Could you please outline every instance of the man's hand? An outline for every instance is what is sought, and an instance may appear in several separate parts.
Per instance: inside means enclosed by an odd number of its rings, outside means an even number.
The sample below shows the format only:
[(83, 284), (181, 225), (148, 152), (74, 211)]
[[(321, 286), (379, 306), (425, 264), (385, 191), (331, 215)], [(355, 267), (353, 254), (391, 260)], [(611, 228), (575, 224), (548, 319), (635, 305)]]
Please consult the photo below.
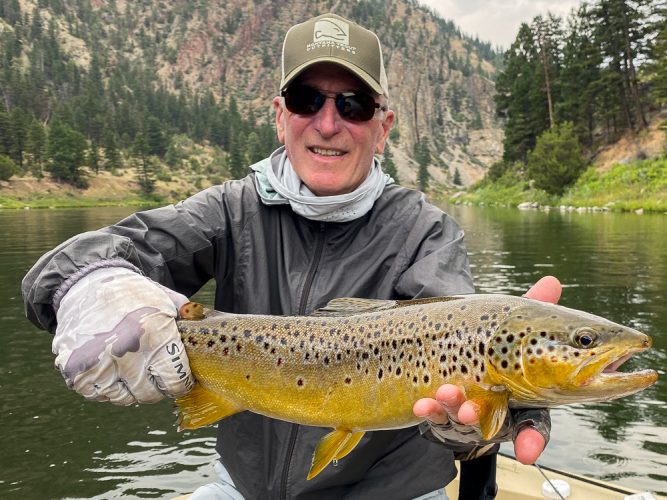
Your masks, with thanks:
[[(432, 423), (442, 425), (447, 423), (450, 418), (465, 425), (474, 425), (480, 423), (474, 404), (466, 401), (462, 389), (454, 385), (446, 384), (438, 389), (435, 399), (425, 398), (418, 400), (413, 407), (413, 411), (416, 416), (427, 419)], [(534, 428), (529, 426), (520, 430), (514, 441), (515, 457), (524, 464), (531, 464), (535, 462), (545, 448), (546, 442), (544, 437)], [(542, 278), (526, 293), (525, 297), (546, 302), (557, 303), (561, 294), (561, 284), (555, 277), (547, 276)]]
[(188, 301), (186, 297), (164, 287), (129, 269), (113, 267), (96, 270), (80, 279), (62, 298), (57, 314), (58, 323), (52, 346), (56, 358), (55, 363), (69, 387), (90, 400), (111, 402), (118, 405), (157, 402), (166, 396), (180, 397), (192, 389), (193, 379), (188, 360), (175, 321), (180, 306)]

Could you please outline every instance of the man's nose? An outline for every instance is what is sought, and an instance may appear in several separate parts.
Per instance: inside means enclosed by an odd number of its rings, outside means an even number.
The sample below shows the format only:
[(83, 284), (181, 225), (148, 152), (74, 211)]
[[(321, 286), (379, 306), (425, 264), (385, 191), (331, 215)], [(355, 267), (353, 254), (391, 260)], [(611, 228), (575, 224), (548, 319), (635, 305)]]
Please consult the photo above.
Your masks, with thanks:
[(316, 115), (316, 127), (322, 136), (328, 136), (335, 135), (340, 129), (342, 119), (337, 111), (334, 98), (330, 97), (326, 97), (325, 102), (323, 106)]

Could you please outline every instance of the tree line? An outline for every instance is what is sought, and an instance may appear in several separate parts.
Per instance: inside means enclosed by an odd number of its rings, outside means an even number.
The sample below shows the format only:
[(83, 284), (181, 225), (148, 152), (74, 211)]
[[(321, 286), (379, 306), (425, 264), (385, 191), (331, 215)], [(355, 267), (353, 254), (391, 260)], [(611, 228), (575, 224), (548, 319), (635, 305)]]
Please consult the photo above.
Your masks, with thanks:
[(507, 173), (526, 172), (538, 187), (559, 195), (587, 166), (582, 152), (616, 140), (627, 131), (638, 132), (648, 126), (647, 115), (667, 101), (667, 8), (664, 0), (594, 0), (589, 3), (583, 3), (565, 19), (550, 14), (536, 17), (531, 22), (522, 24), (514, 41), (504, 56), (504, 66), (496, 81), (497, 94), (496, 98), (497, 112), (505, 120), (504, 159), (491, 168), (490, 177), (495, 180)]
[[(84, 165), (95, 171), (131, 166), (138, 168), (140, 184), (146, 193), (153, 190), (157, 165), (180, 166), (178, 152), (174, 147), (173, 137), (183, 133), (198, 143), (208, 142), (227, 153), (225, 161), (228, 176), (242, 178), (248, 165), (268, 155), (278, 145), (270, 114), (258, 117), (251, 110), (241, 110), (234, 96), (222, 94), (222, 98), (216, 98), (212, 91), (195, 92), (181, 81), (176, 89), (167, 87), (149, 62), (131, 60), (118, 51), (113, 54), (94, 35), (87, 45), (91, 54), (87, 64), (75, 60), (62, 48), (56, 16), (49, 16), (48, 21), (41, 17), (39, 7), (33, 10), (32, 15), (22, 12), (18, 0), (9, 0), (0, 4), (0, 17), (10, 29), (0, 29), (0, 179), (8, 179), (11, 175), (31, 173), (39, 177), (47, 173), (57, 180), (85, 187)], [(59, 2), (43, 0), (50, 7), (64, 8)]]

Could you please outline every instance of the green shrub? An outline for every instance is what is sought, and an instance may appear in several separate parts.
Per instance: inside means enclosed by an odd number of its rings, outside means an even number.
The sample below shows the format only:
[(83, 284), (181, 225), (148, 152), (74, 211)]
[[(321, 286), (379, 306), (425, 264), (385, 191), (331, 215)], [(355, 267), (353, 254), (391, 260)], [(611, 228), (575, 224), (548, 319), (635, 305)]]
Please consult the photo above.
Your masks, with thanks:
[(534, 180), (534, 186), (551, 194), (561, 196), (567, 187), (575, 182), (586, 168), (587, 164), (582, 152), (581, 146), (571, 122), (565, 122), (551, 128), (540, 135), (537, 139), (535, 148), (529, 153), (526, 172), (529, 178)]

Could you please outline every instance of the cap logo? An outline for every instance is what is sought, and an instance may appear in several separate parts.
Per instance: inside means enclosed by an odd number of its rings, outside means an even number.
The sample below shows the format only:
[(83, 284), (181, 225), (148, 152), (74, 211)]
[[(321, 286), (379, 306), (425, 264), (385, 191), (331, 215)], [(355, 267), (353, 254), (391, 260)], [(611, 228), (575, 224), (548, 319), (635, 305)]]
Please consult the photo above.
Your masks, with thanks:
[(324, 18), (315, 22), (313, 34), (313, 42), (308, 44), (306, 48), (307, 51), (327, 47), (334, 47), (352, 53), (356, 53), (356, 47), (349, 46), (349, 31), (350, 25), (347, 23), (338, 19), (328, 18)]

